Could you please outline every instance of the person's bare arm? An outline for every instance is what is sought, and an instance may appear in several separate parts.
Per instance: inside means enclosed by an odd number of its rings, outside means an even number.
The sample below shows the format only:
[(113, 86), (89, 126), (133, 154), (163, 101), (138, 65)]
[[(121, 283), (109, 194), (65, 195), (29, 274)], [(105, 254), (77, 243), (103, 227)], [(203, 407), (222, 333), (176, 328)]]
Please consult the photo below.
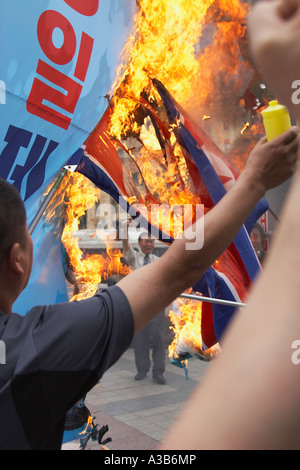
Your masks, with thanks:
[(294, 173), (296, 160), (295, 153), (298, 148), (298, 129), (292, 129), (272, 142), (260, 141), (251, 153), (244, 171), (235, 184), (220, 202), (205, 216), (204, 231), (204, 247), (195, 251), (187, 249), (188, 244), (200, 237), (201, 239), (201, 223), (194, 240), (184, 237), (176, 240), (163, 256), (157, 261), (132, 273), (121, 280), (118, 284), (127, 297), (132, 308), (135, 324), (135, 331), (137, 332), (160, 311), (168, 305), (185, 290), (195, 284), (215, 260), (230, 244), (250, 213), (266, 191), (282, 183)]
[[(299, 244), (300, 222), (300, 174), (295, 179), (281, 218), (281, 222), (263, 271), (250, 296), (247, 307), (237, 315), (222, 345), (223, 355), (213, 364), (209, 373), (196, 391), (182, 415), (163, 442), (163, 449), (298, 449), (300, 445), (300, 393), (299, 366), (292, 362), (293, 342), (300, 339), (300, 255)], [(300, 0), (264, 1), (255, 8), (250, 20), (250, 35), (253, 55), (273, 89), (285, 103), (289, 104), (291, 79), (297, 76), (300, 66)], [(299, 122), (300, 108), (293, 105), (288, 106)], [(282, 68), (279, 80), (276, 70)]]
[(129, 235), (128, 231), (130, 223), (128, 220), (123, 223), (122, 228), (122, 241), (123, 255), (126, 261), (129, 265), (134, 265), (136, 261), (136, 253), (132, 247), (129, 241)]
[(281, 228), (272, 245), (272, 249), (264, 265), (264, 271), (255, 286), (246, 308), (243, 308), (233, 321), (222, 343), (222, 354), (215, 362), (196, 390), (182, 414), (170, 431), (162, 445), (162, 449), (278, 449), (298, 449), (300, 445), (300, 374), (300, 366), (292, 364), (292, 345), (295, 340), (300, 340), (300, 255), (299, 244), (300, 222), (300, 177), (298, 176), (289, 199), (286, 209), (281, 218)]

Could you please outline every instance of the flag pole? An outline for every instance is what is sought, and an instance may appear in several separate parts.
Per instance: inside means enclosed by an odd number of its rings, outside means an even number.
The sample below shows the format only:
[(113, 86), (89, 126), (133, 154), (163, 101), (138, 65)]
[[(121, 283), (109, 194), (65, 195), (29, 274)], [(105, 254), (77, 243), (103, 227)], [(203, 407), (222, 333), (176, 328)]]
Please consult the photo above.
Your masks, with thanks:
[(270, 208), (268, 210), (269, 212), (277, 222), (280, 222), (280, 219), (279, 218), (274, 211)]
[(39, 209), (29, 226), (29, 232), (31, 236), (42, 217), (44, 213), (51, 201), (54, 195), (68, 171), (68, 167), (64, 167), (61, 171), (59, 175), (54, 184), (49, 192), (46, 196)]
[(223, 299), (218, 299), (196, 295), (184, 294), (182, 294), (178, 297), (187, 299), (200, 301), (210, 303), (222, 305), (238, 307), (242, 307), (246, 306), (246, 304), (238, 302), (222, 300)]

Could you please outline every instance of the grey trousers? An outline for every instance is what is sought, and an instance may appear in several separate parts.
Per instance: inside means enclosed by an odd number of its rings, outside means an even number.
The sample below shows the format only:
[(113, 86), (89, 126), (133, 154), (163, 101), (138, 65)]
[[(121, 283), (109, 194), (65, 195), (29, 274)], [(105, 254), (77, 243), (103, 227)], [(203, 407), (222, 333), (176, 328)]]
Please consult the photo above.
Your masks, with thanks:
[(150, 370), (151, 367), (150, 352), (152, 346), (152, 357), (153, 365), (152, 372), (154, 377), (163, 374), (165, 370), (165, 361), (166, 347), (165, 334), (166, 322), (165, 311), (162, 311), (135, 336), (133, 344), (135, 356), (135, 362), (138, 373), (143, 374), (147, 374)]

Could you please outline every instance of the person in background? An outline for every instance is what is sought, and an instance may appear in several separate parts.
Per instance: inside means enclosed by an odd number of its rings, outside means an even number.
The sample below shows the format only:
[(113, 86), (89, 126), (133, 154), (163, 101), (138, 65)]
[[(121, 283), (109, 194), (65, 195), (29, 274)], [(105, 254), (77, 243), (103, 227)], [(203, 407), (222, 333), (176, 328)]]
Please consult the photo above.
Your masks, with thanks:
[(262, 227), (259, 223), (256, 223), (253, 228), (251, 234), (251, 241), (253, 245), (254, 249), (261, 264), (262, 264), (266, 253), (264, 249), (265, 241), (265, 233)]
[[(163, 310), (144, 327), (134, 339), (133, 344), (137, 373), (134, 380), (141, 380), (145, 378), (150, 370), (151, 364), (150, 353), (152, 348), (152, 377), (155, 382), (161, 385), (165, 385), (166, 381), (164, 376), (165, 368), (166, 343), (165, 339), (166, 319), (165, 310)], [(154, 238), (146, 232), (139, 235), (138, 242), (138, 250), (136, 250), (130, 245), (128, 237), (128, 229), (126, 237), (122, 239), (124, 257), (129, 266), (134, 270), (154, 262), (159, 258), (153, 254), (155, 243)]]

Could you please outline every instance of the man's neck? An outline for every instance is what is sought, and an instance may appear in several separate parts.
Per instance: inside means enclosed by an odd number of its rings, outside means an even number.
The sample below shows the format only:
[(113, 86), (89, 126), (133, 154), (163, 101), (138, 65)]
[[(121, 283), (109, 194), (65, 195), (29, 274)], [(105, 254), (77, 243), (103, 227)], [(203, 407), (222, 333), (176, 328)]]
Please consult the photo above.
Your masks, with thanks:
[(3, 288), (3, 291), (1, 288), (0, 297), (0, 310), (6, 314), (11, 314), (12, 312), (13, 301), (12, 300), (9, 293), (8, 289), (6, 289), (5, 284), (3, 281), (4, 280), (0, 278), (0, 284)]
[(3, 269), (0, 273), (0, 284), (1, 288), (0, 293), (0, 309), (7, 314), (11, 314), (14, 302), (15, 302), (22, 290), (19, 283), (18, 277), (12, 276), (8, 270)]
[(9, 315), (12, 313), (12, 308), (10, 307), (5, 306), (5, 304), (2, 304), (0, 301), (0, 315), (1, 313)]

